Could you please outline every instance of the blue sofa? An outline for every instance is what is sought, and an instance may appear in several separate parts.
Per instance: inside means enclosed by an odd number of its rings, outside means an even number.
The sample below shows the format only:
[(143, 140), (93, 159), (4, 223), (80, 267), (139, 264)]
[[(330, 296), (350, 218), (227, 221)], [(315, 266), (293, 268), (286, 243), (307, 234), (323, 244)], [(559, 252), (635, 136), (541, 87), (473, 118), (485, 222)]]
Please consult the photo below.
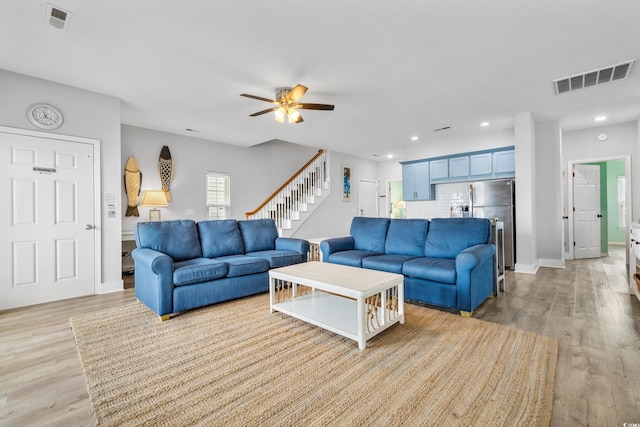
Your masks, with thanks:
[(137, 247), (133, 252), (136, 297), (164, 320), (169, 319), (171, 314), (224, 301), (268, 291), (269, 287), (268, 269), (306, 262), (309, 244), (306, 240), (279, 237), (274, 221), (269, 219), (254, 220), (205, 220), (197, 223), (191, 220), (176, 220), (138, 223), (135, 228), (135, 239)]
[(491, 242), (491, 225), (488, 219), (468, 218), (406, 219), (397, 219), (354, 217), (350, 229), (350, 236), (328, 239), (320, 243), (323, 262), (340, 264), (404, 274), (404, 291), (405, 299), (445, 308), (458, 310), (462, 316), (472, 316), (472, 311), (494, 293), (494, 263), (495, 247)]

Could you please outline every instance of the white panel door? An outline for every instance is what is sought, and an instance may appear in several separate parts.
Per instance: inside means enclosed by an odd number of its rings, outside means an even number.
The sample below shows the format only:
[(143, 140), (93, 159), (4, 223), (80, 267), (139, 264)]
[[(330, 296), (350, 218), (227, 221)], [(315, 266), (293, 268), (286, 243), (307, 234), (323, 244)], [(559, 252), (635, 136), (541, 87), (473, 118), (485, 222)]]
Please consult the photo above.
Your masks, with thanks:
[(369, 217), (378, 217), (378, 205), (377, 201), (378, 197), (378, 186), (376, 181), (359, 180), (359, 215)]
[(26, 135), (0, 133), (0, 199), (4, 202), (0, 214), (0, 310), (91, 294), (95, 292), (94, 258), (95, 254), (94, 201), (93, 145)]
[(574, 165), (574, 180), (573, 184), (574, 202), (574, 259), (601, 257), (601, 233), (600, 194), (600, 167), (596, 165)]

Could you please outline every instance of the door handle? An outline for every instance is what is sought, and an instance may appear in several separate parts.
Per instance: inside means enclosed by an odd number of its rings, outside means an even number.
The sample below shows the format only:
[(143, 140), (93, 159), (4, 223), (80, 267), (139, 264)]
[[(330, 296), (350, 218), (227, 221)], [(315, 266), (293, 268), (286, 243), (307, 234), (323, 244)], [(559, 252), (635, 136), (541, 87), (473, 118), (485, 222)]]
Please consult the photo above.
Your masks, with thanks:
[(602, 218), (603, 216), (600, 214), (597, 215), (598, 218)]
[(88, 223), (85, 227), (85, 230), (91, 230), (95, 228), (93, 225), (89, 224)]

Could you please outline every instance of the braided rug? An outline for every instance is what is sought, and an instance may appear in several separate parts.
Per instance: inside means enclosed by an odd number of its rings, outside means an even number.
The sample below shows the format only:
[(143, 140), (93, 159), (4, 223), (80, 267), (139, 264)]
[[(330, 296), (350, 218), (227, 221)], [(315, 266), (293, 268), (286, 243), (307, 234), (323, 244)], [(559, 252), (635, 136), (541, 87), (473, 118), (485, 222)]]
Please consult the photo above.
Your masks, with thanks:
[(269, 313), (268, 293), (181, 313), (164, 322), (139, 302), (73, 317), (71, 322), (97, 426), (167, 425), (242, 426), (527, 426), (548, 425), (551, 414), (557, 347), (556, 339), (512, 328), (405, 303), (406, 324), (397, 324), (369, 341), (365, 350), (359, 350), (356, 342), (279, 313)]

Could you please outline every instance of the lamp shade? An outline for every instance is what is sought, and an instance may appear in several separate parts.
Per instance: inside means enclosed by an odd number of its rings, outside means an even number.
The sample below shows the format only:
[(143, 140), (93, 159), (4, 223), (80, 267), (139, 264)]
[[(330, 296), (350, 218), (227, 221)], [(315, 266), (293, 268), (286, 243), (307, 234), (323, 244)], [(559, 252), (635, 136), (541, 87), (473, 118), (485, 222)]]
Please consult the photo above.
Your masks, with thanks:
[(397, 208), (401, 209), (405, 209), (406, 207), (406, 202), (401, 200), (401, 201), (398, 202), (396, 206), (397, 206)]
[(166, 197), (164, 191), (160, 190), (145, 190), (141, 201), (140, 206), (147, 207), (164, 207), (168, 206), (168, 202)]

